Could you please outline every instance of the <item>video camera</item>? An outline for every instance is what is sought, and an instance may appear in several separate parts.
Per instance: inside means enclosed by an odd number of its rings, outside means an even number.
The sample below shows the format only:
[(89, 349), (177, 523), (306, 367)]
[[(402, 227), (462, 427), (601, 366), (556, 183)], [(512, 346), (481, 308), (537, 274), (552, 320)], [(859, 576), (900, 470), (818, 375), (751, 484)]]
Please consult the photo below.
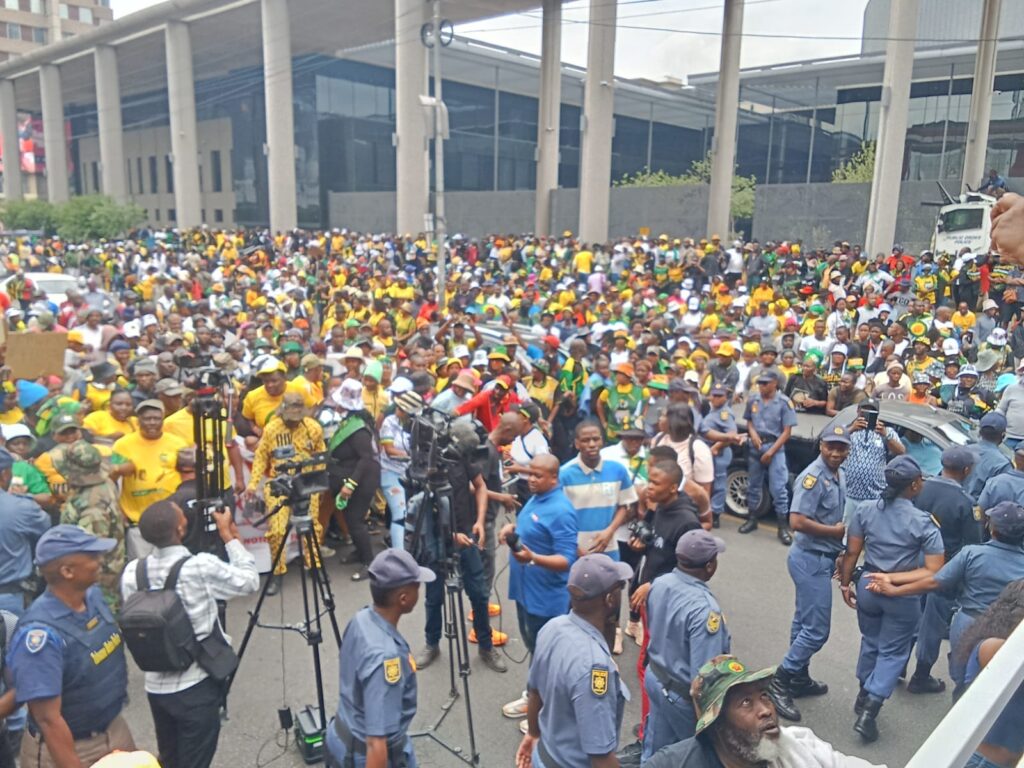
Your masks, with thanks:
[(327, 459), (326, 453), (314, 454), (307, 459), (295, 459), (296, 452), (294, 446), (289, 445), (276, 448), (271, 452), (276, 474), (269, 482), (271, 493), (276, 496), (287, 499), (293, 504), (307, 504), (312, 496), (329, 490), (329, 480), (326, 467)]
[(653, 526), (643, 519), (635, 519), (628, 523), (627, 527), (630, 537), (638, 540), (645, 546), (650, 546), (653, 542), (655, 538), (655, 532)]

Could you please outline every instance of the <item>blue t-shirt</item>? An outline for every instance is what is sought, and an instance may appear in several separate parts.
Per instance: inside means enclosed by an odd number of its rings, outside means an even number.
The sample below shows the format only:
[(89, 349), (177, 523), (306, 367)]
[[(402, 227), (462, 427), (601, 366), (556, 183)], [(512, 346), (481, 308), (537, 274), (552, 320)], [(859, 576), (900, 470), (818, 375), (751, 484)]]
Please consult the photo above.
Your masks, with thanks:
[[(577, 528), (576, 512), (560, 485), (550, 491), (531, 497), (517, 517), (516, 530), (522, 544), (537, 555), (560, 555), (566, 557), (570, 565), (575, 561), (577, 553)], [(536, 616), (549, 617), (565, 614), (569, 609), (568, 570), (556, 571), (530, 564), (519, 563), (509, 552), (509, 598), (524, 606), (528, 613)]]

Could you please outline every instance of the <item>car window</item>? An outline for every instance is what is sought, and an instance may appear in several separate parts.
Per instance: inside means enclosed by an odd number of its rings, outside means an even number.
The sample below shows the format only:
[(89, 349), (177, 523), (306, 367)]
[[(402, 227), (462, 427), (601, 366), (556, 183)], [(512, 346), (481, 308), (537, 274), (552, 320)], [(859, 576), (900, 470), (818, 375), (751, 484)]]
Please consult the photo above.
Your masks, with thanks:
[(953, 444), (962, 446), (967, 445), (976, 441), (976, 437), (971, 434), (969, 425), (965, 422), (955, 421), (936, 423), (936, 429), (949, 439)]

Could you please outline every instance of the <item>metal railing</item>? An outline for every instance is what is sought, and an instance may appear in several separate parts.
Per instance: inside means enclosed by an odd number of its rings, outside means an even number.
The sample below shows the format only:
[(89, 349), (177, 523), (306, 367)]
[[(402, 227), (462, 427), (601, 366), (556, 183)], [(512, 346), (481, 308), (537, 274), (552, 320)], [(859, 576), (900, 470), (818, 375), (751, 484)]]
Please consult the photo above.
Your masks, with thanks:
[(1024, 680), (1024, 622), (1014, 631), (967, 691), (950, 710), (907, 764), (906, 768), (962, 768)]

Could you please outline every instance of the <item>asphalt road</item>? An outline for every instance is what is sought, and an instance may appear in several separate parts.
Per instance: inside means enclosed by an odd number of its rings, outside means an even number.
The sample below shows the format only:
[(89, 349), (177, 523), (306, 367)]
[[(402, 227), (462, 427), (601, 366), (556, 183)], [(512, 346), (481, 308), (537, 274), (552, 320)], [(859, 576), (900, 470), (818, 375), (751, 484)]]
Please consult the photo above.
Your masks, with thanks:
[[(257, 628), (230, 699), (229, 721), (223, 727), (215, 766), (300, 766), (304, 764), (292, 743), (282, 749), (284, 734), (278, 727), (277, 709), (284, 705), (296, 710), (316, 701), (312, 653), (297, 633)], [(854, 612), (844, 605), (836, 587), (831, 639), (812, 664), (812, 675), (829, 683), (831, 693), (821, 698), (800, 700), (805, 724), (841, 751), (894, 767), (904, 765), (940, 721), (950, 705), (949, 694), (911, 696), (900, 686), (881, 712), (879, 742), (864, 746), (852, 730), (852, 704), (858, 688), (854, 673), (860, 638)], [(764, 525), (753, 535), (736, 534), (737, 521), (726, 517), (720, 533), (728, 545), (711, 586), (721, 604), (733, 639), (733, 650), (749, 667), (776, 664), (787, 650), (794, 589), (786, 571), (785, 549), (776, 541), (773, 528)], [(526, 664), (514, 664), (505, 675), (493, 673), (478, 662), (472, 645), (469, 686), (480, 766), (502, 768), (511, 766), (520, 735), (517, 722), (503, 718), (499, 705), (517, 697), (525, 682)], [(437, 720), (450, 689), (447, 648), (439, 661), (419, 674), (419, 706), (414, 728), (427, 728)], [(343, 631), (347, 619), (369, 600), (367, 586), (349, 581), (350, 567), (334, 563), (328, 569), (338, 602), (337, 618)], [(260, 618), (266, 623), (293, 623), (302, 620), (302, 599), (297, 570), (293, 569), (286, 579), (282, 596), (269, 599)], [(126, 714), (140, 747), (156, 750), (140, 672), (132, 667), (130, 681), (131, 702)], [(639, 718), (639, 686), (635, 676), (637, 647), (626, 637), (626, 649), (618, 663), (634, 697), (626, 709), (621, 745), (632, 741), (631, 729)], [(452, 746), (469, 749), (465, 699), (458, 700), (437, 733)], [(329, 714), (337, 708), (337, 651), (329, 628), (322, 647), (325, 693)], [(505, 606), (502, 628), (512, 636), (505, 650), (517, 662), (526, 656), (515, 625), (514, 608), (506, 599), (505, 573), (499, 575), (499, 590)], [(431, 740), (416, 738), (416, 752), (420, 766), (459, 766), (459, 761)], [(229, 606), (228, 630), (238, 646), (253, 599), (236, 601)], [(415, 652), (423, 645), (423, 610), (419, 608), (399, 625)], [(936, 674), (947, 677), (944, 663), (939, 663)], [(499, 564), (505, 563), (506, 550), (499, 550)]]

